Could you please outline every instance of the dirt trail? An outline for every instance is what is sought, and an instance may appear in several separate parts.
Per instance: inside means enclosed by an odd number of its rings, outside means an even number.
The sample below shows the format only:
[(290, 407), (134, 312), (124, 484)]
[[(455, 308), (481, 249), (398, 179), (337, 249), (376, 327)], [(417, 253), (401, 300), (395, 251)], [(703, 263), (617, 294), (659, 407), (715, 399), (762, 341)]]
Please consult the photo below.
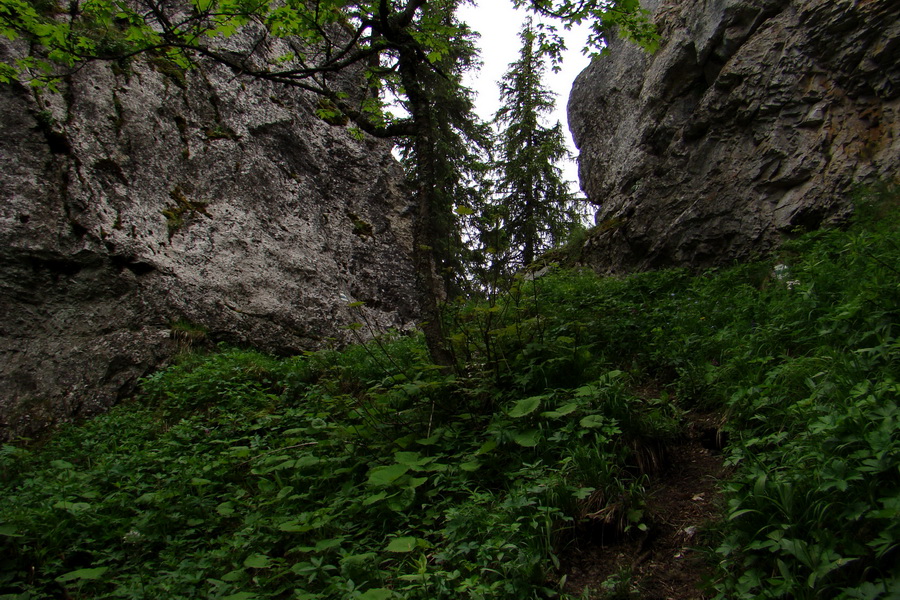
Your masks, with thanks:
[(650, 530), (602, 545), (597, 541), (581, 541), (573, 545), (562, 558), (567, 579), (566, 591), (579, 595), (590, 589), (590, 598), (641, 598), (645, 600), (700, 600), (708, 597), (703, 584), (712, 574), (708, 560), (693, 548), (703, 545), (703, 530), (718, 518), (720, 511), (717, 482), (726, 474), (720, 450), (723, 441), (716, 434), (715, 416), (690, 416), (685, 438), (668, 450), (668, 466), (662, 473), (651, 478), (646, 514)]

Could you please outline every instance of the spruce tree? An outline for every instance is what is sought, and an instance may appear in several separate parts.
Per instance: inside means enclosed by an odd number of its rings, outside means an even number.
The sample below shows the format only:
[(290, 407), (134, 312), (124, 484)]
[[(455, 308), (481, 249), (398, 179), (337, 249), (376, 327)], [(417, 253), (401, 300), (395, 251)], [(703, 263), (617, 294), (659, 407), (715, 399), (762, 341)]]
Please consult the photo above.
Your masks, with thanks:
[(576, 200), (562, 174), (559, 162), (569, 156), (561, 124), (543, 125), (545, 119), (555, 108), (554, 94), (543, 85), (542, 79), (547, 67), (538, 33), (529, 18), (520, 33), (521, 47), (518, 60), (512, 63), (500, 83), (502, 105), (495, 117), (495, 122), (500, 128), (495, 166), (497, 177), (495, 194), (487, 209), (489, 228), (481, 234), (506, 263), (507, 271), (531, 264), (539, 254), (561, 241), (578, 222)]

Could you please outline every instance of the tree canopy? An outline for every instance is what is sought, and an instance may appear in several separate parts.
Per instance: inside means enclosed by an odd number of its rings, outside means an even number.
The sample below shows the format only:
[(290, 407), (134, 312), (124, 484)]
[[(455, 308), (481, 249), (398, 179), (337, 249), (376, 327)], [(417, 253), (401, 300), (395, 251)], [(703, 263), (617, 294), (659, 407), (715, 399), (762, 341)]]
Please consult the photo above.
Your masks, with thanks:
[[(404, 62), (416, 60), (441, 77), (474, 66), (475, 49), (471, 30), (453, 16), (457, 6), (473, 0), (286, 0), (275, 3), (251, 0), (0, 0), (0, 36), (27, 42), (29, 51), (0, 62), (0, 81), (23, 80), (39, 86), (88, 60), (118, 60), (146, 52), (162, 52), (185, 68), (201, 57), (210, 58), (246, 75), (290, 84), (330, 98), (359, 128), (380, 138), (415, 134), (414, 115), (405, 104), (410, 101), (402, 76)], [(561, 22), (565, 27), (590, 20), (593, 33), (587, 44), (594, 50), (601, 50), (611, 26), (617, 26), (623, 35), (652, 50), (656, 36), (637, 0), (513, 0), (516, 6)], [(335, 74), (354, 68), (368, 81), (371, 93), (354, 101), (334, 89)], [(385, 98), (397, 98), (409, 114), (396, 117), (385, 110)], [(552, 35), (542, 47), (544, 52), (558, 53), (561, 41)], [(233, 44), (230, 40), (238, 34), (246, 36), (246, 44)]]

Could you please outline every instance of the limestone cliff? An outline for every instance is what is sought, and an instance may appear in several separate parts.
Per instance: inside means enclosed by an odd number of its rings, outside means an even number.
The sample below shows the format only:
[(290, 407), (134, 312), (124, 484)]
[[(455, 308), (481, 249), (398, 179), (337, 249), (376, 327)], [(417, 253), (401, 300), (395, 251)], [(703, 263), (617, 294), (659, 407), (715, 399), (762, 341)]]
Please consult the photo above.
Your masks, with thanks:
[(595, 60), (576, 80), (569, 103), (570, 126), (580, 150), (580, 179), (588, 198), (599, 206), (598, 227), (584, 251), (584, 260), (606, 273), (673, 265), (708, 266), (763, 253), (773, 248), (784, 234), (798, 228), (811, 229), (848, 213), (845, 192), (855, 183), (875, 177), (896, 177), (900, 156), (900, 3), (892, 0), (655, 0), (643, 3), (652, 10), (664, 42), (652, 57), (621, 40), (614, 40), (607, 55)]
[[(346, 335), (345, 325), (364, 319), (378, 328), (405, 326), (414, 316), (411, 226), (402, 173), (387, 144), (370, 138), (362, 140), (315, 117), (316, 99), (276, 84), (249, 81), (220, 66), (208, 65), (186, 72), (164, 59), (154, 57), (121, 65), (90, 64), (68, 79), (57, 93), (36, 93), (21, 86), (0, 85), (0, 191), (0, 314), (0, 438), (35, 431), (52, 422), (96, 413), (134, 390), (137, 379), (164, 362), (178, 349), (179, 322), (190, 324), (182, 337), (203, 337), (278, 352), (297, 352)], [(363, 308), (347, 307), (353, 301), (366, 302)]]

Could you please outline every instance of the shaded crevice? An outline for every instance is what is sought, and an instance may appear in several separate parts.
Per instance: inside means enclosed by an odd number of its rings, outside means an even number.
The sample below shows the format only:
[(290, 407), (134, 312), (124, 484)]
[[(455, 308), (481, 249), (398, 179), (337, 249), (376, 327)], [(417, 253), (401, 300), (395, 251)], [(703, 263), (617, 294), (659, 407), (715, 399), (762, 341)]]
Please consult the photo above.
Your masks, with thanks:
[(157, 270), (156, 266), (150, 263), (138, 259), (132, 256), (114, 255), (110, 255), (110, 263), (120, 272), (126, 269), (130, 271), (137, 276), (145, 275)]

